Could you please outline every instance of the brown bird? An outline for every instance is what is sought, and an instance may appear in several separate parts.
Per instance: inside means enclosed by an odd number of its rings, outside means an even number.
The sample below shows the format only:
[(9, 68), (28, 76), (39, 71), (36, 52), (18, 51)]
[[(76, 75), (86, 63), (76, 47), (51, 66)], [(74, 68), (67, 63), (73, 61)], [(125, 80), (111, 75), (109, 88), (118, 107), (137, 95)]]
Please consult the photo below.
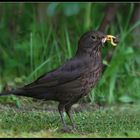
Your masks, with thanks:
[(72, 129), (75, 129), (75, 125), (72, 118), (71, 113), (71, 109), (72, 105), (76, 103), (81, 98), (87, 95), (90, 91), (96, 84), (102, 72), (102, 61), (101, 54), (100, 49), (101, 51), (102, 46), (107, 40), (111, 41), (111, 44), (115, 46), (117, 42), (117, 39), (113, 36), (109, 35), (105, 35), (104, 33), (97, 31), (89, 31), (91, 32), (86, 32), (80, 39), (78, 43), (78, 48), (75, 56), (69, 60), (64, 64), (58, 68), (48, 73), (46, 73), (33, 82), (20, 88), (2, 93), (0, 96), (13, 94), (19, 96), (23, 96), (35, 98), (40, 99), (51, 100), (58, 101), (59, 103), (58, 108), (61, 118), (63, 125), (63, 130), (66, 131), (70, 130), (67, 126), (65, 121), (64, 118), (64, 111), (66, 112), (70, 120), (72, 125)]

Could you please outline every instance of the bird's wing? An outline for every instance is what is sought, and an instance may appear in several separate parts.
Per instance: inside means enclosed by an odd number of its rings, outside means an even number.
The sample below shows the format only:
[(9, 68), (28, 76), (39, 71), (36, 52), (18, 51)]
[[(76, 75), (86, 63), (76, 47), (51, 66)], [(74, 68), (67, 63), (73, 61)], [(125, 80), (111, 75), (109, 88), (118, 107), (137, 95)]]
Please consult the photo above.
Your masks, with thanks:
[(25, 86), (24, 87), (24, 88), (28, 88), (43, 87), (52, 87), (63, 84), (70, 81), (74, 80), (81, 76), (81, 75), (87, 68), (85, 64), (87, 63), (83, 60), (79, 59), (73, 59), (71, 60), (70, 60), (59, 68), (43, 75), (38, 78), (37, 80), (32, 83)]

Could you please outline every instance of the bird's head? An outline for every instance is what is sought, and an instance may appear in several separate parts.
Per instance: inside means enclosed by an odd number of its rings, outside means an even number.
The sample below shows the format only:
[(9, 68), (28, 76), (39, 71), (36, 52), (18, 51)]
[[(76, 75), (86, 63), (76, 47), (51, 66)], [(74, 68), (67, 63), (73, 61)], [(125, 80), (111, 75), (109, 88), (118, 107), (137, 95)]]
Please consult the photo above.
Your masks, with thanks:
[(98, 50), (96, 51), (100, 50), (100, 49), (106, 41), (110, 41), (113, 46), (116, 46), (118, 42), (118, 38), (111, 35), (106, 35), (103, 33), (99, 31), (91, 31), (89, 32), (85, 32), (87, 33), (83, 34), (78, 43), (78, 53), (79, 51)]

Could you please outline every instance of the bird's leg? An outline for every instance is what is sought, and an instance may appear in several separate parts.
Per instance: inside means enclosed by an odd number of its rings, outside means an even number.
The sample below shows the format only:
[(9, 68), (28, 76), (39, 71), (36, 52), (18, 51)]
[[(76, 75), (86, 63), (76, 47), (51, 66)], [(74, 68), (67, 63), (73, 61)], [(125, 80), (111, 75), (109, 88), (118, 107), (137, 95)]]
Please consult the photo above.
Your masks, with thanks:
[(64, 108), (65, 110), (64, 106), (66, 105), (62, 104), (59, 104), (58, 108), (61, 118), (61, 119), (63, 126), (63, 131), (67, 132), (68, 130), (66, 123), (64, 119)]
[(72, 115), (71, 109), (71, 105), (66, 105), (65, 108), (67, 114), (69, 118), (72, 125), (72, 129), (75, 130), (76, 130), (76, 129)]

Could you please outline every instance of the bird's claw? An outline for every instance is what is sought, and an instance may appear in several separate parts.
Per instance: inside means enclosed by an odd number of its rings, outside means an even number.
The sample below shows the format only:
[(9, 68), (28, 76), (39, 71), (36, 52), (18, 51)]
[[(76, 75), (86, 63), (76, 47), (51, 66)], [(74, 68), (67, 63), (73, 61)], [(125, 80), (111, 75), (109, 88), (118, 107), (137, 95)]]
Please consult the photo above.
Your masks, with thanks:
[(67, 127), (63, 127), (60, 131), (65, 133), (69, 133), (72, 132), (72, 129), (71, 129)]
[(63, 127), (63, 128), (59, 130), (59, 132), (68, 133), (72, 133), (76, 132), (76, 128), (74, 127), (71, 128), (67, 127)]

